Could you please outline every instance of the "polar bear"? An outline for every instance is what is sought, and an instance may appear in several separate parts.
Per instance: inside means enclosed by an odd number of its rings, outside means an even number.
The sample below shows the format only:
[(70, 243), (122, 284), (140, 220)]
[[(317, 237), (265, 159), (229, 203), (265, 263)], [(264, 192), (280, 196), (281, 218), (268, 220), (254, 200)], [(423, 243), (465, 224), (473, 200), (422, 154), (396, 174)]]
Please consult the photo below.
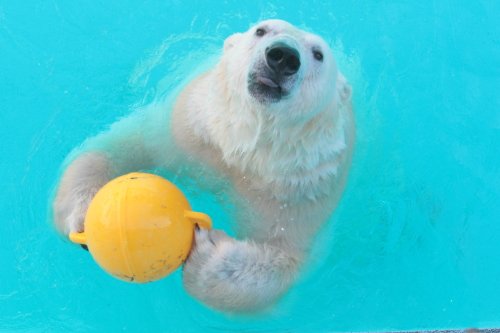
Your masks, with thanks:
[(331, 215), (344, 188), (353, 150), (355, 129), (351, 104), (351, 88), (337, 67), (332, 51), (323, 39), (280, 20), (268, 20), (259, 23), (243, 33), (236, 33), (225, 40), (222, 55), (214, 67), (190, 82), (181, 91), (170, 106), (155, 107), (120, 120), (107, 131), (85, 142), (82, 148), (70, 156), (59, 183), (53, 205), (55, 227), (63, 235), (83, 230), (83, 220), (88, 204), (98, 189), (111, 179), (127, 172), (156, 168), (171, 170), (185, 177), (198, 177), (197, 181), (208, 189), (217, 186), (230, 193), (239, 209), (248, 213), (238, 215), (234, 223), (241, 227), (237, 239), (229, 237), (224, 231), (196, 229), (195, 244), (183, 268), (183, 281), (187, 292), (212, 308), (233, 312), (245, 312), (263, 309), (277, 301), (293, 283), (321, 226)]

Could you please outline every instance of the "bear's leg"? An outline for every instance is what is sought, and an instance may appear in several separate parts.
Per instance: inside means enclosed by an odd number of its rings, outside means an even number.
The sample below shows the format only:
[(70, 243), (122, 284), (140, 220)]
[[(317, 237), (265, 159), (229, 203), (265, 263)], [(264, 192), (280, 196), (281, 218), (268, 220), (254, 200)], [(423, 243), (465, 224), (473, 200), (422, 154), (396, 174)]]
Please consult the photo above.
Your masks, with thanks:
[[(90, 202), (99, 189), (109, 181), (114, 178), (129, 172), (142, 170), (152, 166), (151, 152), (146, 144), (141, 129), (143, 124), (140, 120), (144, 118), (131, 116), (123, 119), (112, 126), (110, 130), (102, 133), (86, 141), (82, 147), (70, 155), (70, 162), (64, 171), (58, 186), (55, 198), (53, 202), (53, 214), (56, 230), (66, 238), (71, 232), (79, 232), (83, 231), (84, 218)], [(166, 150), (171, 149), (166, 142), (164, 145)]]

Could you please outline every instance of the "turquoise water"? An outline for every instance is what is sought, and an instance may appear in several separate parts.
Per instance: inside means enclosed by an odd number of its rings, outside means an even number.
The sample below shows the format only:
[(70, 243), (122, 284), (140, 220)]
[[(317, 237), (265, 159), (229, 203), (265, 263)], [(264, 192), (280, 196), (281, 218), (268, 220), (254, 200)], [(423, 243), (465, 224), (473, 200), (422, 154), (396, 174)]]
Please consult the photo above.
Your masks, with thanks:
[[(2, 184), (0, 195), (0, 332), (213, 332), (238, 330), (248, 332), (314, 332), (432, 328), (500, 327), (500, 100), (498, 92), (500, 79), (500, 1), (309, 1), (305, 7), (299, 3), (226, 1), (217, 4), (206, 1), (56, 1), (0, 1), (0, 141)], [(354, 86), (358, 136), (356, 152), (348, 186), (337, 213), (320, 238), (310, 264), (297, 285), (273, 310), (256, 316), (237, 317), (216, 313), (197, 303), (183, 291), (180, 273), (153, 284), (135, 285), (117, 281), (102, 272), (85, 252), (60, 240), (47, 222), (49, 198), (64, 157), (87, 137), (97, 134), (115, 120), (174, 88), (206, 58), (219, 52), (224, 37), (245, 29), (262, 18), (282, 18), (320, 34), (334, 46), (341, 67)], [(213, 194), (189, 191), (195, 208), (211, 213), (220, 227), (231, 222)]]

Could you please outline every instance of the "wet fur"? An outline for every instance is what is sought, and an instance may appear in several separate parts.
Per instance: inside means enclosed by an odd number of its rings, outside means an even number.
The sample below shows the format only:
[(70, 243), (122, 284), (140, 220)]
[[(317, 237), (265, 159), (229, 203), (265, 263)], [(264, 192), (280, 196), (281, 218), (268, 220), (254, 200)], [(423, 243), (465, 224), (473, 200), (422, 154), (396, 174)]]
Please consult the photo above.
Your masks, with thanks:
[[(217, 178), (229, 180), (241, 209), (249, 213), (234, 221), (242, 231), (235, 240), (219, 230), (197, 230), (194, 249), (184, 267), (184, 283), (188, 292), (213, 308), (228, 311), (254, 311), (273, 304), (293, 283), (317, 232), (333, 211), (344, 187), (354, 142), (354, 125), (350, 102), (350, 88), (336, 67), (331, 51), (319, 37), (306, 33), (282, 21), (274, 20), (260, 23), (274, 32), (269, 38), (291, 38), (300, 45), (304, 64), (299, 82), (291, 88), (290, 96), (276, 103), (264, 104), (250, 96), (246, 90), (249, 71), (258, 64), (262, 46), (254, 38), (255, 27), (244, 33), (231, 36), (225, 42), (224, 53), (216, 66), (190, 83), (176, 99), (171, 118), (163, 123), (147, 112), (124, 119), (109, 131), (87, 142), (85, 152), (74, 157), (62, 177), (54, 204), (54, 216), (57, 229), (64, 235), (83, 229), (83, 217), (90, 200), (98, 189), (109, 180), (123, 173), (151, 167), (161, 167), (178, 171), (188, 164), (215, 170)], [(325, 66), (321, 67), (307, 58), (309, 43), (319, 43), (325, 51)], [(206, 178), (206, 185), (209, 189), (213, 179)], [(167, 116), (169, 111), (161, 109)]]

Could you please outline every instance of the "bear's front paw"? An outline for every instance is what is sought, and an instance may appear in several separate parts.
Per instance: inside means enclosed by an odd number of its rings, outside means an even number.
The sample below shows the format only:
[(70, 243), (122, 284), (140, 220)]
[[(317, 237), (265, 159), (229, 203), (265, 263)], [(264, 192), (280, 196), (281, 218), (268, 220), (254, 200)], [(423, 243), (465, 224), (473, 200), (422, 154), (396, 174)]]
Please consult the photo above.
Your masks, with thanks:
[(58, 230), (62, 235), (67, 236), (71, 233), (76, 232), (84, 232), (84, 221), (87, 210), (94, 193), (89, 193), (88, 195), (78, 196), (58, 196), (54, 203), (54, 219)]
[(186, 290), (193, 296), (214, 308), (231, 311), (237, 308), (234, 303), (238, 300), (240, 293), (244, 293), (241, 286), (246, 284), (245, 278), (242, 272), (243, 261), (247, 256), (241, 242), (235, 240), (226, 235), (223, 231), (213, 230), (197, 229), (195, 233), (195, 242), (192, 250), (183, 268), (183, 279)]
[[(214, 286), (215, 280), (213, 274), (215, 274), (220, 265), (220, 260), (225, 257), (228, 249), (234, 245), (236, 241), (228, 236), (223, 231), (211, 229), (213, 230), (200, 229), (197, 227), (195, 233), (195, 240), (190, 254), (184, 266), (183, 272), (184, 276), (184, 282), (188, 290), (195, 295), (202, 294)], [(209, 286), (205, 283), (213, 283)], [(218, 272), (219, 278), (221, 272)]]
[(185, 287), (188, 292), (203, 302), (216, 309), (233, 312), (250, 311), (261, 309), (273, 303), (284, 291), (289, 284), (296, 268), (295, 260), (279, 249), (268, 245), (232, 239), (222, 232), (217, 230), (196, 230), (195, 244), (184, 266), (183, 277)]
[(85, 153), (78, 157), (74, 162), (69, 165), (62, 178), (53, 204), (54, 221), (57, 229), (62, 235), (67, 237), (71, 232), (82, 232), (84, 229), (84, 219), (89, 205), (94, 196), (97, 192), (110, 178), (110, 163), (106, 157), (99, 153)]

